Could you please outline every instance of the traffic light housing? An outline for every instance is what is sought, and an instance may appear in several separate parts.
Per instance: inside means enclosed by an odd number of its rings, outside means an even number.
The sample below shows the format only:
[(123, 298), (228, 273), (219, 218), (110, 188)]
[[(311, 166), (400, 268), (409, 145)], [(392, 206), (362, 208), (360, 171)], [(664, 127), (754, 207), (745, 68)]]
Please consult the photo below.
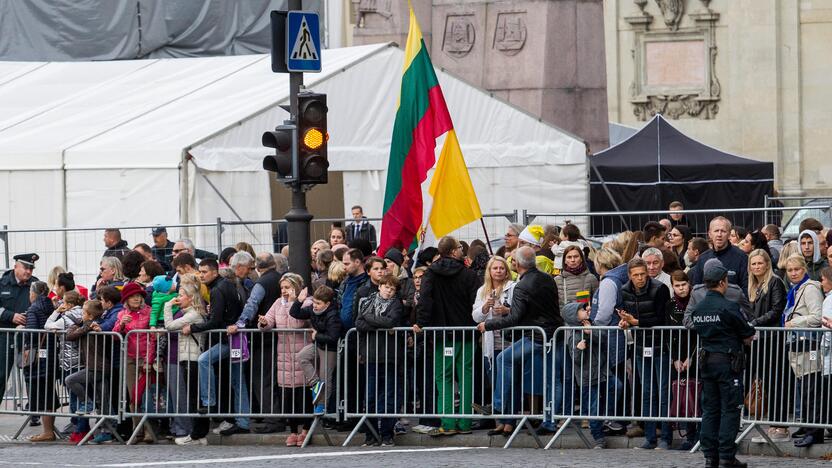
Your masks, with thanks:
[(326, 94), (305, 91), (298, 94), (297, 138), (298, 160), (297, 171), (300, 184), (325, 184), (328, 180), (328, 168), (327, 149), (328, 143)]
[(266, 147), (272, 148), (276, 151), (274, 155), (267, 155), (263, 160), (263, 168), (268, 171), (276, 173), (277, 179), (285, 182), (289, 182), (297, 180), (297, 170), (294, 163), (297, 146), (296, 135), (296, 126), (292, 124), (286, 124), (276, 127), (274, 131), (266, 132), (262, 135), (262, 144)]

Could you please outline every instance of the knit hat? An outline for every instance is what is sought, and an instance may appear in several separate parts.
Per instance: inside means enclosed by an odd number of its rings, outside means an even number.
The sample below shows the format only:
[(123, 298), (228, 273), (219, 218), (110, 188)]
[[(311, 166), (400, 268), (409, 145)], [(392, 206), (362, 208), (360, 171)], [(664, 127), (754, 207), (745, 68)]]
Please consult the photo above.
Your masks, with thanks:
[(384, 258), (393, 261), (397, 266), (401, 266), (404, 261), (404, 257), (400, 251), (394, 248), (389, 248), (385, 254)]
[(542, 226), (536, 225), (529, 225), (520, 233), (519, 238), (521, 240), (540, 247), (544, 234), (544, 230)]
[(134, 295), (140, 295), (144, 298), (146, 298), (146, 291), (142, 286), (137, 283), (133, 282), (129, 282), (122, 287), (121, 296), (122, 302), (124, 302), (130, 297)]
[(165, 294), (169, 292), (173, 286), (173, 280), (165, 275), (159, 275), (153, 278), (152, 284), (154, 292), (158, 292), (162, 294)]

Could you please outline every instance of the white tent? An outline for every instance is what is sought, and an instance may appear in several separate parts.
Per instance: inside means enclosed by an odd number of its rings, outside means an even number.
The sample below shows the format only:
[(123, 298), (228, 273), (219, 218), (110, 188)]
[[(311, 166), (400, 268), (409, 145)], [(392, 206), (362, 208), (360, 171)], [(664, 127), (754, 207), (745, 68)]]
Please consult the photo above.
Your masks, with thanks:
[[(35, 63), (0, 62), (0, 187), (0, 221), (12, 228), (110, 226), (213, 222), (217, 217), (235, 218), (204, 178), (209, 178), (243, 219), (270, 219), (269, 175), (260, 165), (267, 150), (260, 145), (261, 133), (287, 119), (287, 113), (278, 106), (288, 99), (288, 75), (271, 73), (268, 55), (226, 57), (103, 62)], [(437, 71), (484, 214), (524, 208), (537, 211), (588, 211), (588, 195), (584, 142), (481, 91), (442, 71)], [(329, 170), (344, 172), (344, 204), (362, 204), (368, 217), (381, 215), (386, 167), (404, 52), (388, 43), (324, 51), (322, 73), (305, 75), (307, 87), (328, 94)]]

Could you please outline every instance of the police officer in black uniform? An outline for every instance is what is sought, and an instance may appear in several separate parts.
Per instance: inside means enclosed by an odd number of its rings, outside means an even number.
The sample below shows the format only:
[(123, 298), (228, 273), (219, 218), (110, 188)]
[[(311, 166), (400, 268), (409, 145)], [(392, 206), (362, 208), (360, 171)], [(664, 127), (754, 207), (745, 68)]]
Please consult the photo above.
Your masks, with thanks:
[(5, 390), (8, 377), (13, 365), (14, 352), (10, 347), (12, 340), (11, 332), (6, 329), (13, 329), (17, 326), (26, 324), (25, 313), (30, 306), (29, 295), (29, 290), (32, 283), (39, 280), (31, 274), (39, 257), (36, 253), (17, 255), (13, 257), (15, 261), (14, 267), (3, 274), (0, 278), (0, 398)]
[(747, 465), (737, 460), (735, 438), (738, 432), (743, 401), (742, 373), (745, 361), (743, 344), (750, 344), (755, 334), (754, 328), (746, 322), (740, 311), (739, 305), (726, 299), (724, 294), (728, 286), (727, 269), (717, 260), (709, 260), (704, 267), (703, 279), (708, 290), (705, 297), (696, 307), (692, 314), (693, 328), (700, 338), (699, 361), (701, 376), (703, 382), (702, 399), (702, 422), (700, 436), (701, 447), (706, 459), (705, 467), (746, 467)]

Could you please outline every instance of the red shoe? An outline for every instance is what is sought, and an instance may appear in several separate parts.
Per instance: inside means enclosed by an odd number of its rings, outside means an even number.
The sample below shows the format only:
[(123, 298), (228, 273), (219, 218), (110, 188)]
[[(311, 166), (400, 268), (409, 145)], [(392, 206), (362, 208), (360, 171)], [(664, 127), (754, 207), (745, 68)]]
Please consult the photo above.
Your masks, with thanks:
[(69, 441), (72, 443), (79, 443), (85, 437), (87, 433), (85, 432), (72, 432), (70, 436)]

